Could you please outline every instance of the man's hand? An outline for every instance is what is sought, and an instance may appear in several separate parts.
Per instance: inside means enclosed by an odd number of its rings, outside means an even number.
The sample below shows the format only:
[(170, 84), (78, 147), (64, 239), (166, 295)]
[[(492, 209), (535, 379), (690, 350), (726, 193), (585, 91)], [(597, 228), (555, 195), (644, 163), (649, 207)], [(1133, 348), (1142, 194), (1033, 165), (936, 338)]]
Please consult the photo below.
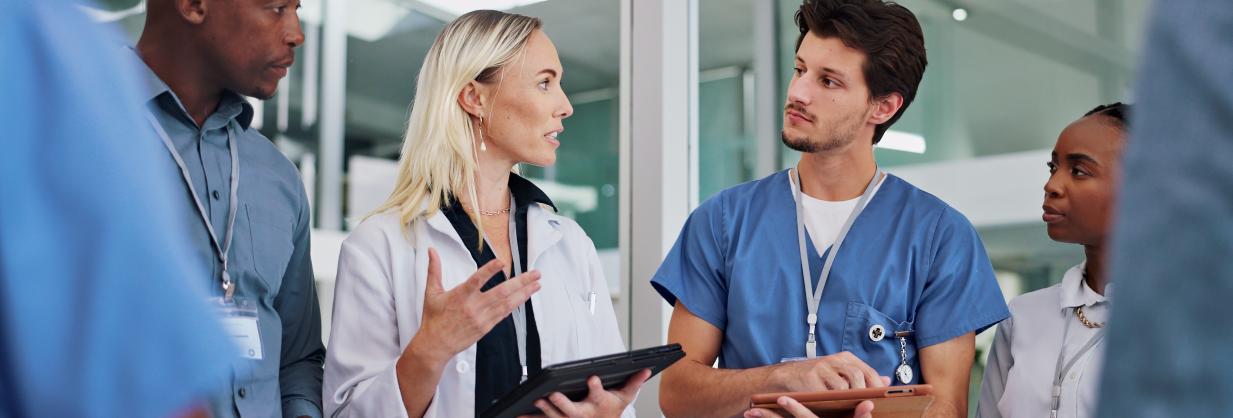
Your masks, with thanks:
[(718, 356), (724, 332), (692, 313), (679, 301), (675, 306), (669, 328), (668, 341), (681, 344), (686, 354), (684, 358), (664, 371), (660, 386), (660, 407), (666, 417), (723, 418), (741, 415), (748, 410), (750, 397), (759, 393), (816, 391), (832, 389), (872, 388), (889, 386), (890, 378), (877, 375), (876, 371), (850, 353), (841, 353), (815, 359), (744, 369), (719, 369), (712, 367)]
[(872, 388), (884, 387), (889, 385), (889, 378), (878, 375), (876, 371), (851, 353), (846, 351), (840, 353), (808, 360), (783, 363), (774, 367), (770, 380), (787, 392)]
[[(818, 418), (816, 414), (794, 399), (786, 396), (782, 396), (777, 401), (778, 405), (792, 417), (799, 418)], [(744, 418), (784, 418), (775, 411), (760, 408), (756, 408), (745, 411)], [(853, 418), (872, 418), (872, 412), (874, 408), (872, 401), (867, 400), (858, 404), (852, 415)]]

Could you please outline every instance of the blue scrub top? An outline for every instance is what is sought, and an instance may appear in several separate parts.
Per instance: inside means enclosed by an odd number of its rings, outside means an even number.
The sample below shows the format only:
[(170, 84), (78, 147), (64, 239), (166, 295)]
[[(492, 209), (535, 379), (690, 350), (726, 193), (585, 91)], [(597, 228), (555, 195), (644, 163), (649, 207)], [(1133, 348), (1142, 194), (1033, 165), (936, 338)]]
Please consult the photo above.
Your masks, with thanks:
[[(869, 335), (872, 326), (881, 324), (891, 336), (896, 331), (916, 331), (907, 341), (907, 359), (917, 376), (911, 383), (921, 383), (916, 350), (972, 332), (978, 333), (1007, 317), (1009, 313), (980, 239), (966, 218), (941, 200), (889, 174), (853, 225), (833, 266), (820, 303), (818, 326), (818, 356), (850, 351), (885, 376), (892, 376), (901, 361), (898, 338), (888, 336), (876, 342)], [(786, 358), (805, 357), (807, 311), (798, 246), (795, 207), (788, 170), (722, 191), (693, 211), (676, 242), (651, 282), (670, 305), (679, 301), (691, 312), (724, 332), (718, 365), (723, 368), (749, 368), (775, 364)], [(824, 262), (806, 235), (814, 286)]]

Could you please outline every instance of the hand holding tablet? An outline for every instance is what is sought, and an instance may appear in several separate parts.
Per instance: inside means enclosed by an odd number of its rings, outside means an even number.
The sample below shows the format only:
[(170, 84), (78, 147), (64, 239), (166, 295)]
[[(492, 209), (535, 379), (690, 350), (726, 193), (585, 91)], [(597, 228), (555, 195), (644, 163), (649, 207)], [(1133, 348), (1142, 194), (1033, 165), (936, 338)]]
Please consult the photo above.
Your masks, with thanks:
[[(933, 400), (931, 385), (908, 385), (891, 387), (809, 392), (773, 393), (754, 395), (751, 399), (751, 409), (744, 415), (749, 418), (769, 418), (777, 416), (794, 416), (799, 418), (813, 416), (825, 418), (832, 417), (851, 417), (855, 415), (858, 418), (871, 412), (874, 418), (920, 418)], [(781, 398), (788, 398), (783, 402), (779, 402)]]
[[(631, 379), (649, 369), (648, 379), (682, 358), (684, 353), (678, 343), (654, 347), (563, 363), (546, 367), (499, 400), (481, 414), (482, 418), (510, 418), (543, 413), (536, 405), (537, 402), (558, 392), (569, 401), (576, 402), (586, 400), (595, 385), (607, 391), (626, 387)], [(551, 403), (555, 406), (564, 402), (559, 400)]]

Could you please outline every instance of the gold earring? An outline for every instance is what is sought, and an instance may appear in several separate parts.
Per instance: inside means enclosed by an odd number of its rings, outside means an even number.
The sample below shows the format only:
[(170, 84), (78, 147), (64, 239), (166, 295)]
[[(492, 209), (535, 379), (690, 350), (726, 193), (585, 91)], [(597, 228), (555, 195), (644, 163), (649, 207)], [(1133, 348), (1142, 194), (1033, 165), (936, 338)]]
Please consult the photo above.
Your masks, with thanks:
[(479, 133), (481, 141), (480, 150), (482, 151), (486, 151), (486, 144), (484, 140), (482, 129), (482, 115), (479, 119), (480, 126)]

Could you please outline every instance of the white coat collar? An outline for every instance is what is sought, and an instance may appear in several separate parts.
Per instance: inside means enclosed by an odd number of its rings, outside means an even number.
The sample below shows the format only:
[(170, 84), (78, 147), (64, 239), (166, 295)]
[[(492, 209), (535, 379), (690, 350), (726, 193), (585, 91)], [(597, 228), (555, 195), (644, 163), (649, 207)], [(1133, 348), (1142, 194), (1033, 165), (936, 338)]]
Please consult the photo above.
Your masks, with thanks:
[(561, 222), (559, 215), (551, 213), (540, 204), (528, 206), (527, 220), (528, 230), (528, 255), (527, 259), (529, 268), (535, 269), (537, 258), (560, 241), (564, 235), (560, 232)]
[(453, 227), (449, 220), (442, 211), (438, 210), (431, 216), (427, 220), (427, 224), (436, 231), (445, 235), (464, 250), (466, 250), (465, 245), (462, 241), (460, 236)]

